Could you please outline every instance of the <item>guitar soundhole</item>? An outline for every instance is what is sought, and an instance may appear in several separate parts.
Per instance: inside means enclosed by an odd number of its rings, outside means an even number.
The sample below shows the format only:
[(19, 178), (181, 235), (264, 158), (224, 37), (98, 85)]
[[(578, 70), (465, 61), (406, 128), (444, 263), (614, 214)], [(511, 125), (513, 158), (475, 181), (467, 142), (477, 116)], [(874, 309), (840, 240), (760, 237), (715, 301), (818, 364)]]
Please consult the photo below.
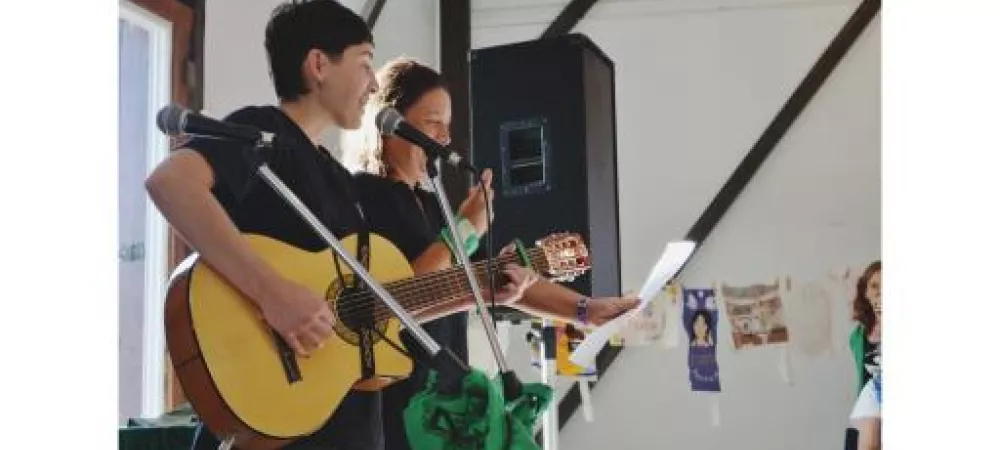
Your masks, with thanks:
[[(379, 331), (373, 334), (373, 344), (377, 343), (386, 332), (389, 319), (379, 316), (384, 314), (385, 307), (379, 307), (377, 299), (363, 288), (348, 287), (344, 289), (339, 280), (334, 280), (328, 288), (326, 294), (326, 299), (335, 315), (334, 330), (341, 339), (355, 346), (360, 345), (361, 339), (359, 332), (365, 329), (374, 329)], [(348, 285), (353, 286), (354, 282), (353, 275), (345, 276)]]

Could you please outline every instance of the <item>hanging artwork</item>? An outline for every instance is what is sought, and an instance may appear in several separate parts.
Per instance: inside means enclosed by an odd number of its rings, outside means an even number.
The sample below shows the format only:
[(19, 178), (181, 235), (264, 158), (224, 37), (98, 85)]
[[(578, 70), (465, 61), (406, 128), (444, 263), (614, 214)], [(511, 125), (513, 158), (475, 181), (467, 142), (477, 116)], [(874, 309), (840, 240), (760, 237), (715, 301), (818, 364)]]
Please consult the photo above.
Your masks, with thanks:
[(559, 324), (556, 329), (557, 347), (556, 357), (557, 371), (557, 375), (592, 380), (596, 380), (597, 374), (596, 362), (593, 361), (589, 364), (585, 366), (580, 366), (574, 363), (570, 360), (570, 356), (576, 348), (586, 337), (585, 333), (570, 324)]
[(810, 357), (814, 357), (833, 352), (833, 321), (831, 292), (827, 287), (826, 279), (797, 282), (795, 287), (788, 292), (789, 301), (786, 306), (789, 332), (795, 335), (795, 340), (791, 345), (797, 352)]
[(721, 285), (721, 296), (725, 304), (732, 331), (734, 346), (738, 349), (788, 342), (789, 337), (788, 329), (786, 325), (780, 292), (780, 280), (772, 284), (758, 284), (742, 287)]
[[(576, 346), (586, 338), (586, 334), (572, 325), (564, 323), (553, 323), (556, 339), (556, 375), (594, 381), (597, 377), (596, 362), (583, 366), (575, 365), (569, 358)], [(528, 336), (528, 341), (531, 354), (531, 365), (537, 368), (541, 367), (540, 361), (542, 357), (541, 351), (542, 329), (540, 321), (534, 321)]]
[[(671, 337), (674, 341), (673, 347), (676, 345), (677, 323), (676, 313), (670, 314), (678, 309), (678, 288), (674, 285), (667, 285), (650, 301), (642, 311), (626, 323), (622, 330), (616, 336), (624, 346), (647, 346)], [(667, 320), (673, 318), (672, 323)]]
[(674, 348), (679, 346), (681, 341), (680, 336), (682, 307), (681, 302), (681, 286), (676, 283), (672, 283), (666, 286), (667, 298), (665, 304), (665, 310), (664, 329), (662, 333), (661, 343), (667, 348)]
[(720, 392), (721, 388), (718, 363), (716, 358), (717, 340), (718, 308), (714, 289), (694, 289), (682, 288), (684, 305), (683, 322), (689, 338), (688, 353), (689, 380), (693, 391)]

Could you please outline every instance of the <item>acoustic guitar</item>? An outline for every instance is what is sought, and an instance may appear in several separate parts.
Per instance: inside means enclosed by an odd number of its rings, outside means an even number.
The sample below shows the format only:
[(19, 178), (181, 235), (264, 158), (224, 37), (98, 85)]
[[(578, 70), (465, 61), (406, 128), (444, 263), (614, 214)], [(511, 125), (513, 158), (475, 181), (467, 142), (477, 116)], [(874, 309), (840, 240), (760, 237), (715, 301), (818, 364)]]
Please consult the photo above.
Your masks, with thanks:
[[(365, 289), (356, 289), (350, 268), (330, 249), (313, 253), (262, 235), (243, 235), (253, 250), (285, 277), (306, 286), (326, 298), (335, 316), (334, 336), (307, 358), (299, 357), (265, 321), (258, 308), (195, 254), (179, 265), (170, 279), (165, 306), (165, 326), (167, 346), (176, 375), (195, 412), (213, 434), (224, 439), (232, 438), (236, 447), (246, 450), (271, 450), (320, 429), (350, 390), (377, 390), (410, 375), (413, 361), (399, 352), (401, 323), (384, 304)], [(410, 314), (472, 294), (463, 268), (457, 267), (415, 277), (407, 260), (393, 244), (378, 235), (369, 234), (369, 272)], [(535, 247), (515, 254), (494, 258), (494, 273), (499, 281), (504, 276), (497, 272), (508, 262), (528, 265), (540, 275), (556, 281), (571, 280), (590, 269), (589, 254), (579, 235), (559, 232), (538, 241)], [(473, 264), (480, 286), (489, 287), (485, 261)], [(346, 250), (355, 255), (358, 239), (354, 234), (341, 241)], [(346, 282), (343, 286), (338, 271)]]

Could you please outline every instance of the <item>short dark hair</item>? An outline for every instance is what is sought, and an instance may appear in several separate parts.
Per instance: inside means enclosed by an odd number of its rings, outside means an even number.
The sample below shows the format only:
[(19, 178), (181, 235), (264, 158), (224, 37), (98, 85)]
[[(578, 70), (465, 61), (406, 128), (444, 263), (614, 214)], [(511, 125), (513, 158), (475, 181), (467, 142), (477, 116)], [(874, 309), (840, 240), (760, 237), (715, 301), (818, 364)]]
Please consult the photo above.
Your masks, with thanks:
[(315, 49), (321, 50), (336, 60), (340, 58), (347, 47), (364, 43), (373, 43), (373, 38), (371, 32), (364, 20), (354, 12), (334, 0), (301, 0), (286, 2), (274, 9), (266, 28), (265, 37), (265, 46), (268, 56), (272, 81), (278, 98), (282, 100), (293, 101), (308, 93), (301, 71), (302, 63), (310, 50)]

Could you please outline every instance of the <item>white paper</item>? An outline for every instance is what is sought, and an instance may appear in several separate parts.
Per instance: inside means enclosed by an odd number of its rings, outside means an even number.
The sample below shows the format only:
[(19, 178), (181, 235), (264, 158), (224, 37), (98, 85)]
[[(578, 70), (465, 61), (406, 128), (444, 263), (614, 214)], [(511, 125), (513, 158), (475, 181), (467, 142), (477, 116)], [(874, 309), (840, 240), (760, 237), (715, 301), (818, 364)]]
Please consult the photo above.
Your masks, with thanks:
[(695, 244), (690, 241), (668, 242), (663, 253), (653, 268), (639, 292), (638, 298), (640, 302), (637, 307), (592, 331), (570, 356), (570, 360), (575, 364), (582, 366), (587, 366), (595, 360), (596, 356), (612, 336), (618, 332), (632, 317), (641, 312), (656, 295), (678, 272), (694, 251)]
[(779, 370), (783, 380), (785, 383), (791, 385), (792, 383), (791, 372), (791, 368), (789, 358), (788, 346), (784, 345), (781, 350), (779, 365)]
[(662, 336), (662, 342), (664, 346), (669, 349), (678, 347), (680, 342), (680, 326), (682, 314), (680, 301), (679, 300), (680, 293), (672, 293), (667, 299), (665, 306), (665, 319), (664, 328)]
[(717, 427), (720, 425), (721, 419), (721, 412), (719, 402), (718, 394), (713, 394), (715, 395), (711, 395), (710, 402), (710, 406), (711, 420), (712, 426)]
[(590, 393), (589, 381), (585, 380), (579, 380), (578, 385), (581, 397), (581, 403), (583, 410), (585, 421), (590, 423), (594, 422), (594, 416)]

